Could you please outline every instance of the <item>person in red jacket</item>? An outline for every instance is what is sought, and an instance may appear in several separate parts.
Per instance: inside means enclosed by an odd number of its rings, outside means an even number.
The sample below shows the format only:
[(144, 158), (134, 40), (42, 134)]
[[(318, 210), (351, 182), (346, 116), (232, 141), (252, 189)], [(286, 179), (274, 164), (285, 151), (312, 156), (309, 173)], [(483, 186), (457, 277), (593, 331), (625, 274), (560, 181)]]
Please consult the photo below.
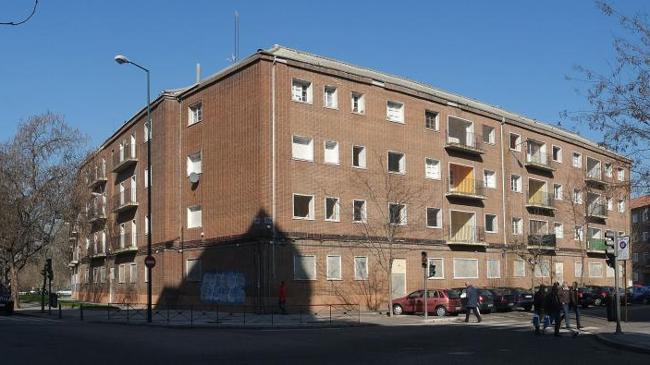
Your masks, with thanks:
[(287, 314), (286, 307), (287, 290), (286, 285), (284, 281), (281, 281), (279, 289), (279, 296), (278, 294), (279, 302), (279, 307), (282, 313), (283, 314)]

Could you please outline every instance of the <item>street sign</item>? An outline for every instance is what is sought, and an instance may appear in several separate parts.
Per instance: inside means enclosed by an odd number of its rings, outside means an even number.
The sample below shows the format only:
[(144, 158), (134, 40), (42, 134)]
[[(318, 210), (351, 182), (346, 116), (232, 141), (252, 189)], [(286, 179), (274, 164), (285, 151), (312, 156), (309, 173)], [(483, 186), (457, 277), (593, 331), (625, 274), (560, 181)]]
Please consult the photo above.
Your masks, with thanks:
[(144, 261), (146, 267), (148, 268), (152, 268), (155, 266), (156, 262), (154, 257), (152, 256), (147, 256)]
[(617, 260), (620, 261), (629, 260), (629, 236), (619, 236), (617, 242)]

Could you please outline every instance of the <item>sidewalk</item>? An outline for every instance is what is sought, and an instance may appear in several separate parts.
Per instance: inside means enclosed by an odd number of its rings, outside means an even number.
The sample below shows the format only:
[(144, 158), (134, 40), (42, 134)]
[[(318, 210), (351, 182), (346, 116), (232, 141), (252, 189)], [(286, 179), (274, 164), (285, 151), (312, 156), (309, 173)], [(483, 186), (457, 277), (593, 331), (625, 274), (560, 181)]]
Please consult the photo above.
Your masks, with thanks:
[(621, 349), (650, 354), (650, 323), (646, 322), (621, 322), (622, 334), (615, 334), (616, 322), (609, 322), (602, 320), (603, 324), (595, 333), (595, 337), (602, 343)]

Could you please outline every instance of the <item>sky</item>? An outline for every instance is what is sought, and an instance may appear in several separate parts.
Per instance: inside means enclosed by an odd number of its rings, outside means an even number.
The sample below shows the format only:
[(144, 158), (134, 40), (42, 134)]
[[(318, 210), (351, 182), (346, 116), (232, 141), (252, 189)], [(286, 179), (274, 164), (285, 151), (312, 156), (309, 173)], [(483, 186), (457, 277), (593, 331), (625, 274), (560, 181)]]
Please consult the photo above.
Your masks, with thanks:
[[(145, 75), (136, 68), (117, 64), (112, 58), (120, 53), (151, 70), (152, 99), (164, 90), (187, 86), (195, 82), (195, 63), (201, 63), (203, 78), (227, 66), (234, 49), (234, 11), (240, 13), (240, 59), (258, 50), (279, 44), (416, 80), (549, 123), (561, 122), (565, 128), (575, 128), (584, 136), (599, 142), (603, 137), (585, 126), (573, 126), (559, 116), (563, 110), (577, 111), (586, 109), (585, 97), (579, 92), (585, 85), (566, 76), (577, 76), (574, 67), (580, 65), (606, 73), (615, 56), (612, 47), (613, 36), (625, 34), (614, 18), (604, 16), (591, 0), (501, 1), (323, 1), (147, 0), (40, 0), (35, 15), (25, 24), (18, 26), (0, 26), (0, 141), (5, 141), (15, 133), (18, 122), (34, 115), (49, 111), (62, 114), (68, 123), (88, 135), (92, 146), (99, 145), (146, 103)], [(0, 22), (18, 21), (30, 13), (34, 0), (0, 0)], [(614, 0), (610, 4), (625, 14), (650, 13), (650, 2)]]

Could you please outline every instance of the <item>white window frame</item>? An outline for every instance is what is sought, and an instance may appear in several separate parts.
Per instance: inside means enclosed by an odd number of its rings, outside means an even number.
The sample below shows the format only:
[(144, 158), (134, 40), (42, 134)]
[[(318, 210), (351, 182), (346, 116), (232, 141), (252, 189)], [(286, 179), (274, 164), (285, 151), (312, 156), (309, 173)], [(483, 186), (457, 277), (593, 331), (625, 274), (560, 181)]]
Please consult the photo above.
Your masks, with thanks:
[(625, 200), (618, 200), (618, 209), (619, 213), (624, 213), (625, 211)]
[[(368, 168), (367, 167), (367, 150), (365, 146), (361, 145), (353, 145), (352, 148), (352, 158), (351, 162), (353, 168), (364, 169)], [(355, 148), (356, 148), (360, 149), (359, 158), (358, 157), (359, 163), (357, 167), (354, 163), (355, 152)]]
[[(582, 154), (576, 151), (573, 151), (571, 157), (571, 161), (572, 167), (577, 168), (581, 168), (583, 164), (582, 162), (583, 158)], [(577, 161), (576, 159), (577, 156)]]
[[(357, 92), (351, 92), (350, 97), (351, 108), (351, 112), (357, 114), (361, 114), (361, 115), (365, 114), (365, 94)], [(354, 100), (355, 96), (358, 97), (358, 110), (355, 110), (354, 105)]]
[(198, 102), (193, 104), (188, 107), (188, 126), (190, 126), (199, 123), (203, 120), (202, 117), (203, 112), (202, 109), (202, 102)]
[(186, 162), (186, 171), (188, 177), (191, 173), (202, 174), (202, 150), (194, 153), (187, 155)]
[[(554, 184), (553, 190), (554, 192), (554, 199), (557, 200), (563, 200), (563, 185), (561, 184)], [(559, 191), (559, 195), (558, 193)]]
[[(440, 112), (427, 109), (425, 111), (425, 129), (435, 131), (439, 131), (439, 125), (440, 125), (439, 121), (440, 117)], [(434, 128), (431, 128), (427, 126), (427, 118), (429, 114), (433, 114), (434, 116)]]
[(133, 284), (137, 283), (138, 272), (138, 268), (137, 263), (130, 263), (129, 266), (129, 284)]
[[(534, 277), (539, 278), (546, 278), (550, 277), (551, 273), (551, 264), (550, 260), (546, 259), (541, 259), (537, 265), (535, 266), (534, 273)], [(543, 264), (546, 264), (546, 272), (541, 269), (544, 267)]]
[[(334, 109), (338, 109), (338, 88), (334, 86), (328, 85), (327, 85), (323, 87), (323, 105), (325, 108)], [(330, 91), (333, 90), (332, 94), (331, 92), (332, 98), (332, 104), (328, 106), (328, 91)]]
[[(522, 139), (521, 135), (517, 133), (511, 132), (509, 132), (509, 139), (508, 141), (510, 150), (519, 152), (521, 151)], [(512, 146), (512, 136), (517, 136), (517, 137), (514, 149)]]
[[(405, 153), (402, 152), (389, 150), (388, 152), (387, 150), (387, 173), (398, 174), (402, 175), (406, 174), (406, 158)], [(398, 162), (398, 166), (399, 170), (398, 171), (394, 171), (390, 170), (390, 163), (391, 155), (401, 155), (401, 157)]]
[[(323, 143), (324, 152), (323, 159), (324, 163), (330, 165), (340, 165), (340, 145), (338, 141), (334, 140), (325, 140)], [(332, 143), (336, 145), (333, 149), (328, 149), (328, 144), (332, 144)], [(328, 153), (330, 156), (328, 159)]]
[[(562, 163), (562, 153), (563, 149), (561, 146), (553, 145), (552, 144), (551, 153), (551, 157), (552, 161), (559, 163)], [(558, 157), (556, 160), (554, 152), (556, 148), (559, 152), (558, 153)]]
[[(300, 135), (293, 134), (291, 139), (292, 151), (292, 160), (313, 162), (314, 158), (314, 138)], [(296, 142), (297, 138), (299, 140), (306, 140), (310, 141), (306, 145), (300, 142)], [(301, 149), (304, 149), (306, 153), (305, 156), (299, 156), (299, 152), (301, 152)], [(300, 145), (300, 147), (297, 146)]]
[[(604, 273), (602, 262), (590, 261), (589, 260), (588, 269), (588, 273), (590, 278), (601, 278), (604, 276), (605, 272)], [(591, 275), (593, 274), (592, 267), (594, 268), (596, 267), (600, 267), (600, 275)]]
[(515, 235), (522, 235), (523, 233), (523, 218), (519, 217), (512, 217), (512, 234)]
[[(367, 281), (368, 279), (368, 257), (366, 256), (355, 256), (353, 261), (354, 269), (354, 280), (357, 281)], [(358, 272), (357, 269), (357, 259), (360, 259), (363, 258), (365, 263), (365, 277), (360, 277)]]
[[(402, 102), (391, 100), (387, 100), (386, 105), (386, 119), (391, 122), (399, 123), (404, 124), (405, 122), (405, 104)], [(397, 109), (397, 113), (391, 113), (391, 109)]]
[[(553, 231), (556, 236), (556, 238), (561, 239), (563, 239), (564, 238), (563, 233), (563, 223), (559, 222), (554, 222), (554, 224)], [(557, 229), (559, 226), (559, 230)], [(558, 233), (559, 231), (559, 235)]]
[[(187, 216), (187, 228), (189, 229), (202, 228), (202, 205), (193, 205), (186, 208), (186, 212)], [(198, 221), (198, 225), (194, 220)]]
[[(342, 267), (341, 256), (339, 255), (327, 255), (326, 258), (326, 280), (329, 281), (341, 281), (342, 279)], [(339, 277), (330, 277), (330, 263), (329, 259), (331, 258), (338, 258)]]
[(582, 190), (574, 188), (572, 200), (573, 200), (573, 203), (581, 205), (584, 202)]
[[(202, 263), (200, 258), (187, 258), (185, 261), (185, 279), (189, 282), (201, 282), (202, 276)], [(198, 274), (198, 278), (195, 278), (191, 276), (192, 270), (195, 266), (199, 265), (197, 270)], [(190, 262), (193, 262), (192, 266), (190, 266)]]
[[(294, 269), (293, 272), (294, 273), (293, 277), (294, 281), (315, 281), (318, 279), (317, 270), (317, 256), (315, 255), (294, 255), (293, 258)], [(313, 259), (313, 274), (314, 272), (313, 278), (297, 278), (296, 275), (297, 274), (296, 267), (296, 259), (300, 257), (312, 257)]]
[(612, 201), (611, 197), (606, 197), (607, 210), (609, 211), (613, 211), (613, 199)]
[[(307, 104), (313, 104), (313, 82), (297, 78), (293, 78), (291, 85), (291, 100), (295, 102)], [(301, 86), (301, 93), (300, 97), (297, 97), (296, 90), (297, 85)], [(304, 100), (302, 100), (304, 96)], [(306, 88), (306, 90), (303, 89)]]
[(604, 164), (605, 176), (609, 178), (612, 178), (613, 176), (613, 166), (611, 162), (608, 162)]
[[(582, 261), (574, 261), (574, 275), (575, 279), (577, 279), (583, 276), (583, 265)], [(580, 270), (577, 269), (580, 268)]]
[[(441, 174), (442, 176), (441, 169), (441, 161), (436, 159), (426, 157), (425, 160), (425, 179), (437, 180), (441, 180)], [(430, 161), (436, 163), (437, 163), (437, 173), (433, 175), (432, 175), (428, 173), (428, 169), (429, 163)]]
[[(498, 218), (497, 214), (486, 213), (484, 216), (485, 232), (488, 233), (493, 234), (498, 233)], [(488, 231), (487, 229), (488, 223), (488, 216), (494, 217), (493, 225), (493, 229), (492, 231)]]
[(145, 143), (149, 141), (149, 121), (145, 121), (143, 124), (143, 142)]
[[(487, 125), (483, 124), (482, 127), (483, 138), (482, 140), (483, 142), (488, 144), (495, 145), (496, 143), (496, 131), (494, 127)], [(488, 136), (487, 141), (485, 138), (486, 134)], [(486, 132), (487, 129), (487, 134)]]
[[(394, 225), (403, 226), (407, 225), (407, 221), (408, 217), (407, 212), (407, 208), (406, 204), (400, 203), (389, 202), (388, 205), (389, 224)], [(391, 222), (392, 216), (391, 211), (391, 207), (394, 206), (401, 206), (402, 208), (400, 211), (400, 221), (399, 223), (395, 223)]]
[[(522, 178), (520, 175), (512, 174), (511, 175), (510, 183), (511, 187), (511, 192), (522, 193), (523, 187), (522, 188), (523, 183), (522, 182)], [(515, 191), (515, 185), (513, 185), (513, 177), (517, 177), (517, 181), (518, 181), (516, 188), (517, 188)]]
[[(478, 279), (480, 275), (479, 274), (479, 263), (478, 259), (466, 258), (453, 258), (453, 279)], [(476, 265), (476, 276), (458, 276), (457, 274), (456, 265), (457, 261), (462, 261), (474, 261)]]
[[(340, 199), (337, 197), (326, 196), (324, 202), (325, 221), (330, 222), (340, 222)], [(328, 218), (328, 206), (327, 204), (329, 199), (334, 199), (335, 201), (334, 208), (334, 218)]]
[[(307, 194), (293, 193), (292, 196), (292, 215), (294, 220), (309, 220), (313, 221), (315, 218), (315, 195), (311, 194)], [(309, 203), (309, 213), (307, 217), (305, 217), (295, 216), (295, 202), (296, 196), (306, 197), (310, 197), (311, 199)]]
[[(435, 207), (426, 207), (425, 210), (425, 224), (427, 228), (438, 229), (442, 229), (442, 209)], [(429, 210), (431, 209), (437, 209), (437, 213), (436, 218), (437, 226), (430, 226), (429, 223)]]
[(126, 269), (125, 264), (119, 264), (118, 269), (118, 283), (120, 284), (124, 284), (125, 282)]
[(620, 181), (625, 181), (625, 170), (626, 169), (618, 167), (620, 168), (617, 168), (617, 180)]
[(582, 226), (575, 225), (574, 228), (574, 240), (579, 241), (580, 241), (583, 239), (584, 235), (584, 230)]
[[(489, 279), (497, 279), (501, 278), (501, 260), (495, 259), (490, 259), (486, 260), (486, 277)], [(491, 276), (490, 273), (490, 263), (497, 263), (497, 275), (495, 276)]]
[[(496, 171), (487, 169), (483, 169), (483, 173), (484, 185), (486, 188), (495, 189), (496, 189), (497, 184), (496, 181)], [(487, 172), (493, 173), (492, 174), (493, 178), (492, 179), (492, 184), (488, 184), (489, 180), (487, 177)]]
[[(367, 221), (367, 204), (366, 200), (358, 199), (353, 199), (352, 216), (352, 222), (355, 223), (366, 223)], [(355, 220), (355, 210), (356, 212), (355, 202), (363, 202), (363, 210), (361, 211), (362, 215), (362, 219), (360, 220)]]
[[(429, 259), (428, 257), (427, 268), (427, 278), (430, 280), (440, 280), (445, 279), (445, 274), (444, 276), (445, 270), (445, 261), (443, 257), (430, 257)], [(428, 277), (428, 274), (430, 271), (431, 262), (439, 260), (440, 264), (440, 266), (436, 265), (436, 276), (433, 277)], [(441, 276), (437, 276), (439, 274)]]

